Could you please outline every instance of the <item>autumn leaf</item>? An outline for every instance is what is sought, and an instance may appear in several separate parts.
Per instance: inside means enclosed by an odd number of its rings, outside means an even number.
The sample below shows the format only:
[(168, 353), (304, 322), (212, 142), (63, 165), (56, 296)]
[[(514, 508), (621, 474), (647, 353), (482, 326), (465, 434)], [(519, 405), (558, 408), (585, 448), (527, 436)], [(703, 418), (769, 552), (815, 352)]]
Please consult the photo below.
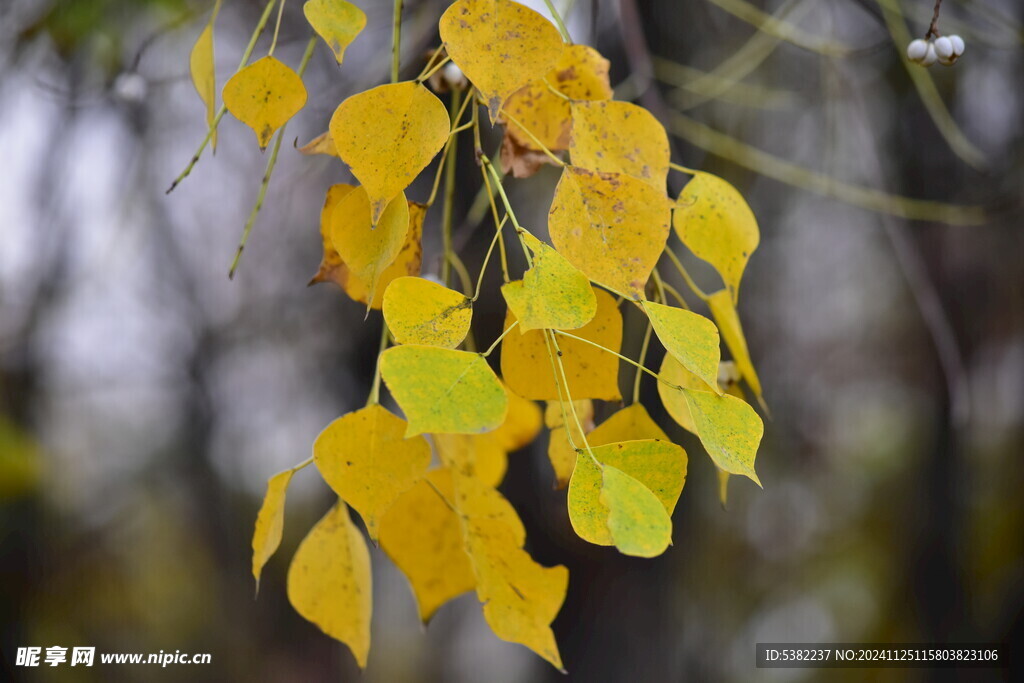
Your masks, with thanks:
[(664, 406), (671, 417), (682, 427), (693, 434), (697, 433), (684, 392), (680, 388), (702, 391), (708, 389), (705, 381), (685, 368), (671, 353), (665, 353), (659, 373), (660, 380), (657, 384), (657, 390)]
[(306, 144), (298, 148), (299, 152), (305, 155), (315, 155), (320, 154), (335, 157), (339, 157), (329, 130), (312, 139)]
[(555, 153), (568, 149), (572, 124), (572, 112), (569, 100), (605, 100), (611, 98), (612, 92), (608, 78), (609, 62), (591, 47), (583, 45), (567, 45), (552, 69), (542, 79), (533, 82), (512, 94), (502, 106), (502, 119), (506, 125), (501, 154), (501, 161), (504, 172), (512, 171), (515, 177), (529, 177), (544, 163), (553, 163), (538, 144)]
[(533, 254), (533, 266), (526, 271), (522, 280), (507, 283), (500, 288), (509, 308), (519, 322), (520, 333), (524, 334), (530, 330), (547, 328), (569, 330), (580, 328), (593, 319), (597, 309), (596, 297), (587, 277), (578, 270), (556, 251), (524, 230), (520, 236)]
[(711, 264), (720, 274), (735, 302), (737, 298), (742, 275), (750, 256), (759, 244), (759, 229), (751, 209), (737, 189), (723, 179), (708, 173), (697, 172), (683, 189), (675, 205), (673, 224), (676, 233), (680, 239), (695, 255)]
[(379, 521), (398, 497), (421, 479), (430, 464), (431, 454), (430, 446), (422, 436), (405, 439), (406, 422), (379, 405), (372, 405), (345, 415), (331, 422), (316, 439), (313, 449), (315, 463), (326, 483), (364, 519), (370, 539), (376, 539)]
[(434, 434), (433, 438), (441, 461), (445, 463), (455, 472), (462, 476), (473, 476), (492, 488), (499, 486), (504, 478), (508, 464), (507, 453), (499, 440), (495, 438), (495, 432), (480, 434)]
[[(193, 83), (206, 109), (206, 121), (208, 128), (211, 128), (216, 114), (216, 84), (214, 50), (214, 25), (221, 6), (221, 0), (217, 0), (214, 5), (210, 19), (199, 36), (190, 54), (190, 72)], [(217, 143), (217, 129), (212, 129), (210, 136), (211, 147), (215, 152)]]
[(409, 205), (403, 193), (399, 193), (387, 207), (376, 226), (372, 226), (370, 215), (371, 208), (368, 195), (364, 188), (357, 187), (339, 198), (331, 214), (331, 241), (338, 255), (352, 273), (368, 285), (368, 301), (374, 298), (382, 274), (396, 259), (406, 242), (410, 221)]
[(707, 303), (740, 373), (756, 396), (760, 400), (762, 396), (762, 388), (751, 358), (740, 320), (730, 293), (726, 290), (721, 290), (708, 296)]
[(400, 496), (389, 509), (381, 521), (379, 539), (382, 548), (408, 579), (417, 603), (420, 620), (426, 623), (443, 604), (456, 597), (474, 589), (476, 582), (471, 563), (465, 549), (461, 523), (456, 513), (449, 505), (455, 498), (451, 471), (446, 467), (427, 472), (426, 477)]
[(754, 470), (754, 461), (763, 432), (763, 423), (755, 411), (744, 401), (729, 394), (717, 395), (711, 392), (682, 389), (684, 394), (697, 434), (708, 453), (718, 467), (728, 473), (746, 476), (760, 486), (760, 482)]
[(615, 442), (652, 439), (666, 441), (670, 439), (664, 432), (653, 420), (644, 406), (639, 403), (635, 403), (614, 413), (589, 434), (588, 441), (592, 446), (599, 446)]
[(265, 149), (274, 133), (304, 107), (307, 99), (307, 93), (300, 77), (289, 67), (272, 56), (267, 56), (240, 70), (226, 84), (223, 91), (224, 104), (235, 117), (250, 127), (256, 134), (260, 148)]
[(493, 436), (503, 449), (510, 453), (520, 450), (533, 442), (541, 431), (543, 420), (542, 410), (534, 401), (523, 398), (506, 388), (509, 404), (505, 421), (493, 432)]
[(648, 182), (660, 195), (665, 192), (670, 159), (670, 149), (667, 135), (663, 127), (652, 114), (640, 106), (620, 101), (600, 101), (596, 102), (577, 102), (572, 105), (573, 120), (570, 153), (573, 165), (598, 172), (626, 174)]
[(670, 230), (670, 204), (667, 198), (649, 184), (631, 176), (612, 173), (600, 173), (568, 165), (559, 180), (549, 212), (549, 229), (553, 246), (572, 264), (592, 280), (618, 293), (637, 299), (642, 298), (647, 281), (663, 250)]
[(524, 645), (561, 670), (562, 662), (550, 625), (564, 602), (568, 583), (568, 571), (562, 566), (547, 568), (536, 563), (522, 547), (525, 541), (525, 531), (514, 509), (501, 494), (473, 477), (455, 476), (455, 505), (461, 515), (466, 551), (470, 556), (477, 582), (476, 591), (483, 608), (485, 619), (499, 638)]
[(257, 515), (252, 542), (253, 555), (252, 564), (252, 571), (256, 584), (256, 591), (258, 592), (262, 569), (278, 548), (282, 539), (284, 518), (284, 507), (287, 488), (294, 473), (292, 468), (273, 475), (268, 481), (263, 503)]
[[(509, 388), (521, 397), (536, 400), (558, 400), (559, 394), (552, 365), (552, 357), (543, 331), (533, 330), (524, 334), (509, 333), (503, 340), (501, 351), (502, 374)], [(619, 362), (615, 356), (589, 343), (559, 335), (558, 343), (563, 353), (561, 360), (566, 373), (570, 394), (574, 400), (587, 399), (619, 400), (618, 374)], [(572, 334), (616, 352), (620, 350), (622, 339), (622, 318), (614, 299), (606, 291), (594, 290), (597, 302), (597, 311), (592, 321)], [(515, 321), (514, 314), (510, 311), (506, 315), (505, 330)]]
[(451, 125), (447, 110), (443, 103), (420, 83), (411, 81), (383, 85), (349, 97), (338, 106), (331, 119), (329, 128), (338, 154), (367, 191), (371, 207), (371, 224), (376, 225), (389, 202), (405, 189), (442, 149), (449, 136)]
[(366, 15), (362, 10), (346, 0), (308, 0), (303, 7), (304, 14), (308, 22), (314, 30), (324, 41), (334, 54), (338, 65), (342, 63), (345, 50), (364, 28), (366, 24)]
[[(687, 467), (687, 457), (682, 448), (668, 441), (651, 439), (610, 443), (599, 446), (591, 445), (591, 451), (580, 451), (569, 485), (568, 502), (570, 520), (576, 533), (586, 541), (600, 545), (619, 545), (609, 525), (609, 507), (602, 498), (604, 483), (603, 473), (608, 466), (614, 467), (638, 482), (644, 488), (651, 492), (663, 507), (662, 513), (671, 516), (684, 485)], [(623, 531), (623, 538), (629, 537), (628, 531)]]
[(602, 468), (603, 482), (599, 500), (609, 510), (607, 524), (616, 548), (623, 554), (649, 558), (661, 555), (671, 543), (672, 527), (671, 518), (651, 491), (638, 481), (613, 466), (607, 465)]
[(398, 343), (404, 344), (409, 343), (454, 348), (460, 345), (469, 332), (473, 312), (471, 300), (464, 295), (434, 282), (418, 277), (400, 277), (391, 282), (385, 292), (383, 302), (383, 313), (389, 329)]
[(439, 23), (440, 35), (448, 54), (485, 98), (492, 124), (497, 120), (502, 104), (513, 93), (531, 81), (541, 77), (554, 65), (562, 53), (564, 46), (557, 29), (539, 13), (511, 0), (457, 0), (442, 16)]
[(370, 625), (372, 609), (372, 578), (369, 554), (365, 540), (353, 523), (345, 504), (339, 501), (312, 529), (298, 547), (289, 569), (287, 581), (288, 597), (293, 607), (300, 615), (320, 628), (325, 634), (347, 644), (360, 667), (365, 667), (370, 645)]
[(480, 354), (428, 346), (407, 344), (386, 349), (380, 357), (380, 370), (382, 378), (409, 421), (407, 437), (423, 433), (479, 433), (494, 430), (505, 421), (508, 399), (504, 388)]
[(690, 311), (644, 300), (641, 305), (649, 318), (656, 334), (668, 352), (688, 370), (703, 380), (708, 387), (721, 394), (717, 381), (720, 358), (720, 348), (719, 333), (713, 322), (706, 318)]

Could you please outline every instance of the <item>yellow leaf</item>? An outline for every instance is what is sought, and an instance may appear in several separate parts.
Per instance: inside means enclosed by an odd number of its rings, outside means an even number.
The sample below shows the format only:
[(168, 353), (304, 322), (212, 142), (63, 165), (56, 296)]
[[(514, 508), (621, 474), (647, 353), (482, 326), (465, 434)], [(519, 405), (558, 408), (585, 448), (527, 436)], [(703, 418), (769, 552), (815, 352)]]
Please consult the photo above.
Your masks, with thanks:
[(616, 412), (590, 433), (587, 439), (591, 446), (598, 446), (616, 442), (651, 439), (669, 441), (669, 438), (650, 416), (645, 407), (639, 403), (635, 403)]
[[(549, 437), (548, 456), (556, 477), (555, 488), (560, 489), (567, 487), (576, 463), (577, 454), (571, 443), (583, 446), (582, 434), (572, 418), (568, 403), (565, 408), (568, 425), (563, 421), (562, 406), (558, 400), (548, 402), (545, 412), (545, 420), (549, 428)], [(585, 431), (589, 434), (594, 428), (594, 410), (592, 400), (573, 401), (576, 411)], [(569, 441), (569, 429), (574, 442)]]
[(654, 494), (640, 482), (614, 467), (607, 465), (602, 469), (603, 483), (599, 501), (609, 509), (607, 524), (616, 547), (623, 554), (647, 558), (661, 555), (671, 543), (672, 527), (671, 518)]
[(475, 588), (475, 579), (468, 555), (465, 550), (461, 524), (457, 515), (448, 505), (455, 499), (451, 471), (445, 468), (428, 471), (425, 481), (420, 481), (396, 500), (381, 521), (379, 539), (382, 548), (408, 579), (416, 599), (421, 621), (426, 623), (440, 607), (449, 600)]
[(509, 406), (505, 421), (493, 434), (498, 443), (509, 453), (517, 451), (532, 443), (539, 433), (542, 427), (542, 414), (538, 405), (533, 401), (523, 398), (511, 391), (507, 391)]
[(267, 56), (242, 69), (229, 80), (223, 90), (224, 104), (235, 117), (253, 129), (256, 134), (260, 148), (265, 149), (274, 133), (304, 107), (307, 99), (307, 92), (300, 77), (289, 67), (272, 56)]
[[(219, 0), (215, 5), (210, 19), (194, 45), (190, 57), (190, 73), (195, 88), (206, 108), (206, 120), (208, 128), (211, 128), (216, 113), (216, 86), (214, 48), (214, 24), (221, 4)], [(212, 149), (216, 151), (217, 137), (217, 131), (213, 128), (210, 140)]]
[(645, 285), (665, 246), (670, 228), (670, 203), (665, 196), (650, 185), (631, 176), (611, 173), (600, 173), (567, 165), (557, 186), (549, 213), (549, 230), (554, 248), (592, 280), (618, 293), (638, 299), (643, 298)]
[(663, 127), (647, 109), (631, 103), (619, 101), (575, 102), (572, 107), (573, 120), (570, 152), (573, 165), (595, 171), (630, 175), (650, 183), (660, 195), (665, 192), (670, 159), (669, 140)]
[(487, 485), (496, 488), (503, 479), (507, 469), (507, 453), (493, 433), (482, 434), (437, 434), (433, 435), (441, 461), (459, 475), (475, 477)]
[(363, 518), (370, 538), (376, 539), (379, 520), (399, 496), (414, 485), (425, 473), (431, 461), (431, 448), (423, 437), (404, 438), (406, 422), (379, 405), (371, 405), (336, 419), (325, 428), (316, 439), (313, 448), (315, 462), (326, 483)]
[(494, 430), (505, 421), (508, 399), (504, 388), (481, 354), (410, 344), (393, 347), (383, 352), (380, 359), (380, 372), (391, 393), (409, 421), (407, 437), (423, 433), (480, 433)]
[(253, 555), (252, 570), (258, 592), (261, 573), (266, 563), (279, 547), (283, 532), (285, 495), (294, 470), (290, 469), (276, 474), (269, 479), (263, 502), (257, 516), (252, 542)]
[(763, 432), (763, 423), (754, 410), (744, 401), (728, 394), (717, 396), (711, 392), (683, 389), (697, 435), (715, 464), (728, 473), (746, 476), (760, 486), (760, 482), (754, 470), (754, 460)]
[(732, 298), (727, 290), (721, 290), (710, 295), (707, 302), (724, 339), (735, 361), (736, 366), (742, 376), (747, 382), (756, 397), (760, 400), (762, 395), (762, 388), (752, 362), (740, 320)]
[(659, 500), (668, 516), (672, 514), (685, 482), (687, 463), (686, 453), (682, 448), (666, 440), (631, 440), (592, 447), (593, 458), (586, 450), (579, 453), (569, 486), (568, 499), (569, 517), (575, 531), (583, 540), (600, 545), (617, 545), (608, 524), (608, 507), (600, 497), (603, 486), (602, 469), (594, 460), (602, 465), (615, 467), (636, 480)]
[(389, 329), (398, 343), (404, 344), (409, 343), (454, 348), (462, 343), (469, 331), (473, 312), (471, 300), (462, 294), (431, 281), (417, 277), (401, 277), (392, 281), (385, 292), (383, 302), (383, 313)]
[(695, 255), (713, 265), (723, 280), (736, 302), (741, 278), (750, 256), (759, 244), (759, 231), (756, 220), (749, 206), (737, 189), (723, 179), (705, 172), (697, 172), (683, 189), (675, 206), (673, 226), (680, 239)]
[(502, 103), (513, 93), (531, 81), (542, 77), (556, 62), (565, 48), (557, 29), (545, 18), (537, 12), (511, 0), (457, 0), (442, 16), (439, 23), (440, 35), (448, 54), (483, 96), (488, 106), (491, 122), (496, 122)]
[(641, 305), (647, 314), (658, 337), (669, 353), (673, 356), (688, 370), (696, 375), (717, 393), (722, 393), (718, 386), (717, 380), (720, 360), (720, 348), (719, 333), (713, 322), (702, 316), (693, 312), (644, 300)]
[(728, 483), (731, 475), (723, 470), (716, 468), (718, 477), (719, 487), (718, 491), (721, 504), (723, 508), (727, 506), (728, 492)]
[(338, 156), (334, 143), (329, 131), (327, 131), (314, 138), (304, 146), (298, 148), (299, 152), (305, 155), (312, 155), (321, 154), (336, 157)]
[(403, 193), (399, 193), (388, 206), (376, 226), (371, 224), (369, 198), (364, 188), (358, 187), (341, 196), (331, 214), (331, 241), (338, 255), (352, 273), (368, 285), (368, 299), (373, 299), (382, 274), (396, 259), (406, 242), (410, 223), (409, 205)]
[(553, 249), (525, 231), (520, 234), (534, 256), (533, 265), (524, 275), (523, 280), (506, 283), (501, 289), (509, 308), (518, 320), (520, 333), (524, 334), (530, 330), (547, 328), (568, 330), (580, 328), (593, 319), (597, 308), (595, 295), (587, 277)]
[(346, 0), (308, 0), (303, 7), (304, 15), (311, 26), (333, 52), (338, 64), (342, 63), (345, 50), (366, 25), (366, 16), (362, 10)]
[(443, 147), (449, 136), (451, 125), (447, 110), (443, 103), (421, 84), (410, 81), (394, 84), (383, 85), (349, 97), (338, 106), (331, 119), (329, 128), (338, 154), (367, 191), (372, 209), (371, 223), (376, 224), (389, 202), (407, 187)]
[[(559, 394), (552, 368), (552, 358), (543, 331), (534, 330), (522, 335), (511, 333), (503, 339), (501, 351), (502, 374), (509, 388), (523, 398), (535, 400), (558, 400)], [(588, 399), (619, 400), (618, 374), (619, 362), (615, 356), (588, 343), (556, 335), (559, 346), (563, 353), (562, 359), (572, 400)], [(622, 339), (622, 318), (615, 301), (607, 292), (594, 289), (597, 301), (597, 312), (592, 321), (572, 334), (600, 345), (615, 352), (619, 352)], [(510, 311), (506, 315), (505, 329), (515, 321), (514, 314)]]
[(365, 667), (370, 645), (370, 624), (372, 609), (372, 579), (369, 554), (365, 541), (353, 523), (344, 502), (339, 501), (311, 530), (297, 549), (288, 572), (287, 589), (289, 600), (299, 614), (317, 626), (326, 634), (346, 644), (350, 649), (360, 667)]
[[(505, 171), (519, 168), (521, 172), (514, 172), (515, 177), (525, 177), (533, 173), (524, 171), (525, 166), (516, 163), (516, 156), (535, 158), (540, 162), (551, 163), (534, 138), (551, 151), (558, 152), (568, 149), (572, 124), (571, 103), (549, 89), (549, 85), (572, 100), (605, 100), (613, 96), (608, 77), (609, 63), (593, 48), (583, 45), (567, 45), (552, 70), (547, 73), (544, 79), (533, 82), (511, 95), (501, 109), (507, 116), (505, 138), (502, 148), (502, 164)], [(522, 124), (526, 131), (516, 123), (512, 119)]]
[(524, 645), (561, 670), (562, 663), (550, 625), (564, 602), (568, 583), (568, 570), (563, 566), (547, 568), (538, 564), (522, 548), (525, 538), (525, 531), (514, 509), (500, 493), (472, 477), (455, 476), (456, 504), (461, 516), (466, 550), (470, 556), (477, 582), (477, 597), (483, 605), (485, 619), (499, 638)]

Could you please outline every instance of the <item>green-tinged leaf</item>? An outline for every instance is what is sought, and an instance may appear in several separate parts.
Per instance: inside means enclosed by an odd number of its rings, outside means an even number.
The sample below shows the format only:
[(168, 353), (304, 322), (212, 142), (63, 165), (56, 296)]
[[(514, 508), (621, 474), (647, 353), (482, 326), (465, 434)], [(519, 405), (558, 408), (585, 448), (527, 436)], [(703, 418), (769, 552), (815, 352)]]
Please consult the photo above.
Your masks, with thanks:
[(384, 295), (383, 304), (383, 314), (388, 326), (396, 341), (402, 344), (410, 343), (451, 348), (459, 346), (468, 334), (472, 319), (472, 301), (462, 294), (429, 280), (417, 277), (400, 277), (390, 283)]
[(720, 360), (720, 348), (719, 333), (713, 322), (706, 318), (693, 312), (644, 300), (641, 304), (647, 314), (659, 339), (669, 353), (673, 356), (688, 370), (705, 382), (708, 387), (720, 394), (717, 379)]
[(524, 334), (530, 330), (547, 328), (570, 330), (582, 327), (593, 319), (597, 310), (596, 297), (587, 277), (578, 270), (556, 251), (525, 231), (520, 234), (534, 256), (533, 265), (525, 274), (522, 280), (506, 283), (501, 289), (509, 308), (519, 322), (520, 333)]
[(641, 483), (613, 466), (606, 465), (603, 469), (603, 486), (600, 497), (601, 503), (609, 509), (607, 524), (616, 548), (624, 554), (641, 557), (654, 557), (662, 554), (671, 543), (672, 529), (671, 518), (655, 495)]
[(683, 389), (697, 434), (705, 448), (717, 466), (728, 473), (746, 476), (760, 486), (760, 482), (754, 470), (754, 461), (763, 432), (763, 422), (751, 406), (744, 401), (728, 394), (718, 396), (710, 392)]
[(372, 611), (372, 577), (369, 554), (365, 540), (353, 523), (345, 504), (340, 501), (311, 530), (299, 546), (288, 571), (287, 588), (289, 600), (297, 612), (329, 636), (347, 644), (360, 667), (365, 667), (370, 645), (370, 623)]
[(422, 436), (405, 439), (406, 422), (379, 405), (371, 405), (336, 419), (317, 437), (313, 449), (316, 465), (327, 484), (363, 518), (371, 538), (376, 539), (379, 520), (399, 496), (414, 485), (426, 472), (431, 460), (430, 446)]
[(380, 369), (383, 380), (409, 421), (407, 437), (423, 433), (479, 433), (494, 430), (504, 422), (509, 401), (503, 386), (480, 354), (412, 344), (389, 348), (380, 357)]
[(752, 211), (738, 190), (722, 178), (698, 171), (683, 189), (676, 203), (673, 219), (675, 231), (684, 244), (697, 256), (713, 265), (721, 277), (736, 302), (742, 275), (750, 256), (759, 244), (759, 229)]
[(311, 26), (324, 41), (334, 54), (338, 65), (342, 63), (345, 50), (366, 26), (366, 15), (360, 8), (345, 0), (308, 0), (303, 7), (304, 15)]

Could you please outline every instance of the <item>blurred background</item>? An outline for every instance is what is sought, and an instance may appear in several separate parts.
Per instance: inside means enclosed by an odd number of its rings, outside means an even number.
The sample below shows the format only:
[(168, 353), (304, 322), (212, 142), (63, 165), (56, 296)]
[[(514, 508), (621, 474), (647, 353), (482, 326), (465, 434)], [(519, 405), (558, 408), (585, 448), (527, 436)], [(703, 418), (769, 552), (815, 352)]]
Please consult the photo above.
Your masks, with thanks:
[[(763, 239), (748, 268), (739, 308), (772, 412), (757, 463), (765, 490), (735, 478), (726, 510), (718, 502), (715, 470), (698, 443), (669, 420), (650, 381), (643, 384), (643, 403), (690, 454), (689, 479), (676, 512), (674, 547), (657, 560), (630, 559), (575, 538), (546, 458), (546, 437), (512, 458), (503, 490), (527, 524), (528, 549), (539, 562), (570, 567), (570, 595), (554, 627), (572, 680), (1009, 680), (1010, 672), (755, 670), (755, 641), (1004, 642), (1021, 650), (1024, 595), (1024, 51), (1024, 4), (1016, 0), (945, 0), (938, 28), (964, 37), (967, 53), (954, 68), (905, 66), (900, 56), (910, 38), (925, 35), (933, 0), (558, 0), (575, 41), (592, 44), (611, 60), (616, 96), (647, 105), (673, 135), (675, 161), (722, 175), (742, 190), (759, 219)], [(321, 133), (342, 98), (388, 79), (392, 2), (363, 0), (369, 22), (339, 68), (320, 44), (305, 76), (310, 101), (293, 122), (237, 277), (225, 277), (265, 165), (248, 128), (226, 116), (215, 157), (207, 153), (173, 195), (163, 194), (205, 135), (204, 110), (188, 77), (188, 55), (213, 2), (181, 0), (0, 0), (0, 646), (4, 676), (34, 680), (356, 680), (360, 675), (348, 651), (291, 611), (283, 582), (294, 547), (334, 499), (312, 468), (296, 475), (289, 493), (283, 545), (266, 569), (258, 601), (249, 574), (251, 529), (268, 476), (307, 458), (315, 436), (330, 420), (366, 402), (381, 322), (330, 284), (305, 287), (320, 259), (319, 213), (327, 186), (351, 179), (338, 159), (300, 156), (292, 147)], [(375, 612), (367, 681), (557, 681), (566, 679), (524, 648), (497, 640), (471, 594), (452, 602), (423, 631), (405, 580), (381, 552), (373, 549)], [(212, 665), (191, 667), (16, 668), (14, 650), (30, 645), (93, 645), (100, 652), (210, 652)], [(493, 227), (469, 206), (480, 184), (469, 144), (460, 146), (456, 241), (471, 272), (476, 274)], [(257, 0), (228, 0), (216, 22), (218, 88), (232, 72), (263, 7)], [(446, 2), (405, 0), (402, 74), (418, 74)], [(558, 170), (548, 167), (531, 179), (507, 183), (522, 223), (542, 233)], [(501, 327), (500, 270), (492, 263), (476, 315), (478, 339), (493, 340)], [(296, 66), (310, 32), (295, 0), (286, 5), (276, 57)], [(427, 216), (424, 273), (438, 273), (440, 202)], [(625, 346), (634, 358), (644, 329), (630, 311)], [(713, 273), (691, 257), (687, 262), (707, 289), (718, 288)], [(429, 170), (408, 196), (424, 201), (433, 175)], [(686, 177), (673, 173), (670, 190), (677, 193)]]

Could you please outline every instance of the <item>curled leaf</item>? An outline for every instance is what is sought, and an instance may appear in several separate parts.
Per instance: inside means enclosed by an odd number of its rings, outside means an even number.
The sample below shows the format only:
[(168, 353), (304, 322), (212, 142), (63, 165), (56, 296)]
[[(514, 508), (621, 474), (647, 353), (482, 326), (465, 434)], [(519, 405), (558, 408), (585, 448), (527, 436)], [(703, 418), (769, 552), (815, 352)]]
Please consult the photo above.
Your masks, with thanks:
[(294, 470), (290, 469), (276, 474), (269, 479), (263, 502), (257, 516), (252, 542), (253, 555), (252, 562), (252, 571), (258, 592), (262, 570), (266, 563), (279, 547), (283, 532), (285, 496)]

